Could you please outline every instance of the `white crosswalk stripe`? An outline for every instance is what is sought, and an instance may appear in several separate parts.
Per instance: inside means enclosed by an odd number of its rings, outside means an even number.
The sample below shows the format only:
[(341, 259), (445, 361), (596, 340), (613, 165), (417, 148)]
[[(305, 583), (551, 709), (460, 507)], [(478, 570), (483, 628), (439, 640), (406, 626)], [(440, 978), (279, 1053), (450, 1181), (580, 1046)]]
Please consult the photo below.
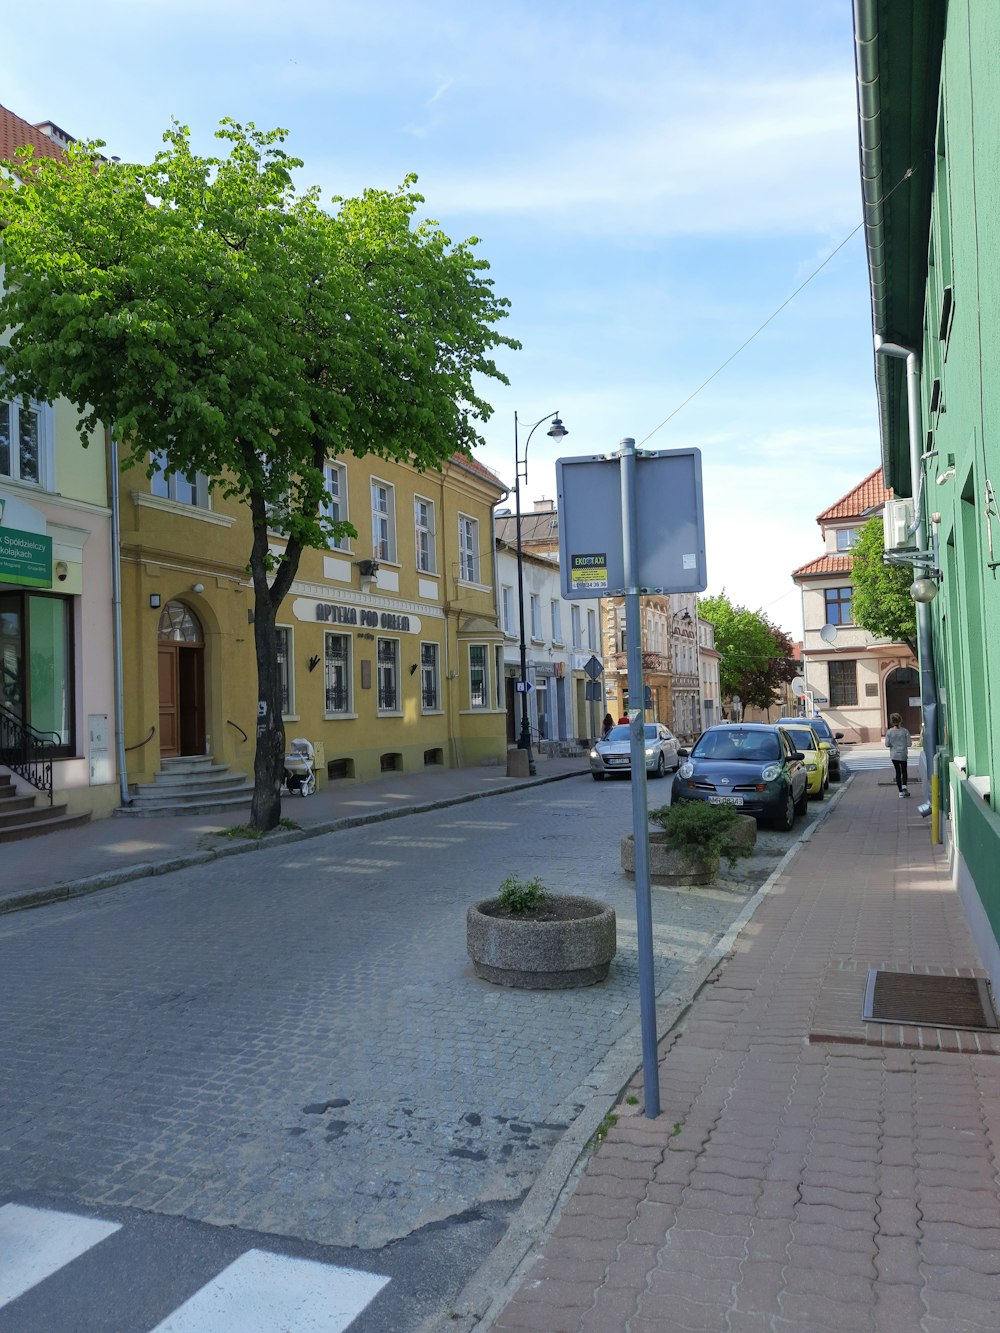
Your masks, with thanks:
[[(390, 1281), (389, 1277), (301, 1258), (249, 1248), (157, 1324), (151, 1333), (276, 1333), (342, 1333)], [(122, 1229), (121, 1224), (63, 1212), (10, 1203), (0, 1206), (0, 1309), (18, 1299)]]
[(0, 1309), (120, 1229), (120, 1224), (9, 1203), (0, 1207)]
[(389, 1280), (377, 1275), (249, 1249), (154, 1329), (152, 1333), (244, 1333), (251, 1328), (257, 1333), (281, 1333), (290, 1328), (299, 1333), (342, 1333)]

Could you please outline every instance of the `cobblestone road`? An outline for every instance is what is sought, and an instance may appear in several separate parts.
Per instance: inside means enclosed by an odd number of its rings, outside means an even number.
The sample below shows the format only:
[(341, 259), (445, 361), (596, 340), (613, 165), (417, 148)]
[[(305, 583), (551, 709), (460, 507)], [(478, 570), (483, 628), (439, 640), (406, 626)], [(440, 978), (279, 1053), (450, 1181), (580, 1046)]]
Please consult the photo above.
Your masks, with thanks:
[[(631, 828), (630, 787), (581, 778), (333, 835), (109, 890), (102, 895), (4, 918), (0, 930), (0, 976), (4, 1021), (0, 1044), (0, 1168), (6, 1187), (152, 1210), (333, 1244), (376, 1247), (488, 1200), (516, 1200), (527, 1190), (564, 1127), (584, 1106), (594, 1068), (639, 1021), (633, 885), (619, 869), (619, 838)], [(465, 910), (470, 900), (491, 895), (507, 874), (540, 875), (551, 889), (604, 897), (618, 913), (619, 952), (607, 984), (583, 990), (541, 993), (509, 991), (475, 979), (465, 954)], [(726, 929), (746, 901), (743, 892), (653, 890), (657, 988), (669, 991)]]

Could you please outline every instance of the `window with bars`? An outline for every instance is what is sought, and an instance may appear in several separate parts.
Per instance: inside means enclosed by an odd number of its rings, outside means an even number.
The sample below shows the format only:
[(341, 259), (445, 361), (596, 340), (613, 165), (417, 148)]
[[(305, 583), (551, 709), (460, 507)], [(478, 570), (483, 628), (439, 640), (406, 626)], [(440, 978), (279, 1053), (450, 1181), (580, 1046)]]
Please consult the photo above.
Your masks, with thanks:
[(830, 588), (824, 589), (826, 623), (833, 625), (846, 625), (852, 623), (852, 586)]
[(394, 712), (399, 710), (399, 640), (379, 638), (377, 642), (376, 660), (377, 664), (377, 707), (379, 711)]
[(277, 650), (277, 668), (281, 715), (286, 716), (294, 713), (294, 698), (292, 672), (292, 628), (277, 626), (276, 630)]
[(488, 662), (487, 649), (486, 645), (470, 645), (469, 653), (470, 671), (470, 708), (477, 709), (489, 708), (488, 670)]
[(373, 555), (375, 559), (396, 563), (395, 507), (394, 500), (394, 487), (372, 477), (371, 486)]
[(435, 643), (422, 643), (420, 650), (421, 688), (421, 703), (423, 711), (434, 711), (440, 709), (439, 656), (439, 645)]
[(459, 536), (460, 578), (467, 582), (479, 582), (478, 538), (478, 521), (465, 515), (459, 515)]
[(829, 695), (831, 707), (856, 706), (858, 701), (857, 682), (857, 660), (830, 660), (829, 665)]
[[(324, 468), (324, 496), (321, 506), (322, 515), (332, 522), (348, 522), (347, 485), (347, 469), (342, 463), (327, 462)], [(346, 551), (350, 550), (347, 536), (336, 540), (331, 539), (329, 543), (331, 549)]]
[(416, 567), (419, 572), (432, 573), (436, 570), (434, 535), (434, 504), (429, 500), (415, 495), (414, 500), (414, 514), (416, 557)]
[(327, 716), (350, 713), (350, 636), (328, 632), (325, 635), (324, 662), (325, 712)]
[(43, 406), (22, 399), (17, 401), (0, 400), (0, 476), (42, 486), (44, 482), (43, 449), (44, 420), (48, 414)]
[(150, 456), (153, 470), (150, 480), (151, 494), (160, 498), (200, 508), (209, 508), (209, 491), (207, 477), (200, 473), (195, 473), (193, 477), (187, 474), (176, 471), (167, 474), (167, 457), (165, 451), (153, 451)]

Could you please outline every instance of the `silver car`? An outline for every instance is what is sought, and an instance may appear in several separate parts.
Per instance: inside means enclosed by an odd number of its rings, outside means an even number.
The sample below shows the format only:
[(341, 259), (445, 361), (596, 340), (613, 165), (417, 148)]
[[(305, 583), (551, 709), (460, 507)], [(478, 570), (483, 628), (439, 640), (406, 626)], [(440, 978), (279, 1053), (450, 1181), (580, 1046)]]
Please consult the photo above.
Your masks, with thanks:
[[(631, 771), (630, 727), (621, 723), (613, 727), (607, 735), (595, 743), (590, 752), (590, 760), (592, 775), (595, 781), (602, 781), (606, 775), (622, 774), (629, 775)], [(667, 771), (676, 772), (680, 763), (677, 740), (665, 725), (658, 723), (644, 723), (645, 762), (647, 773), (661, 779)]]

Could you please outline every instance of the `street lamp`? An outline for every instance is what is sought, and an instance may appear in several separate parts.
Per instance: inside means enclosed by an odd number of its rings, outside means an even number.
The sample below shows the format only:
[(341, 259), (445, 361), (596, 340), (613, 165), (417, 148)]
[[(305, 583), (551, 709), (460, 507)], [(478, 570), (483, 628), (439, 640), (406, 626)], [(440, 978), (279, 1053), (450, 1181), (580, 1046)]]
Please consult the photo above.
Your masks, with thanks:
[(551, 420), (552, 424), (546, 435), (559, 440), (569, 434), (560, 419), (557, 411), (546, 415), (530, 427), (522, 456), (519, 449), (519, 417), (515, 410), (515, 468), (516, 557), (517, 564), (520, 625), (520, 666), (521, 728), (517, 747), (527, 752), (529, 775), (535, 776), (536, 768), (532, 752), (528, 702), (527, 655), (524, 598), (520, 489), (522, 479), (527, 482), (527, 453), (533, 433), (544, 422)]

